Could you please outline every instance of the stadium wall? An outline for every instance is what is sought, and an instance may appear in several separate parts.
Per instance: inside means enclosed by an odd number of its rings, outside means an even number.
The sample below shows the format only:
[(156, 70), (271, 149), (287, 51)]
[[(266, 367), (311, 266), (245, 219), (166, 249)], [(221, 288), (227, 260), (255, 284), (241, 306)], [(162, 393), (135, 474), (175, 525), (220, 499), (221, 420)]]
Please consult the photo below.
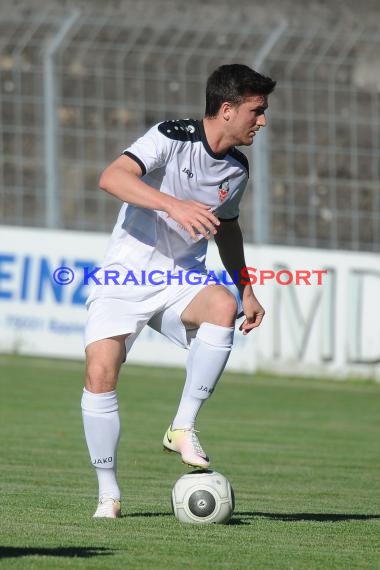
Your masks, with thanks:
[[(248, 246), (246, 250), (247, 272), (241, 278), (253, 281), (256, 294), (268, 312), (261, 327), (244, 338), (237, 330), (235, 347), (228, 364), (228, 369), (250, 372), (261, 370), (285, 374), (314, 375), (343, 378), (354, 376), (380, 379), (380, 303), (378, 292), (380, 283), (380, 260), (375, 254), (273, 246)], [(106, 234), (36, 229), (21, 229), (2, 226), (0, 233), (0, 352), (29, 355), (83, 359), (83, 330), (86, 314), (84, 303), (94, 281), (91, 276), (94, 268), (100, 265), (109, 238)], [(146, 326), (131, 352), (129, 361), (147, 364), (181, 366), (184, 362), (184, 352)], [(208, 267), (219, 281), (232, 281), (221, 273), (222, 267), (215, 245), (211, 242), (208, 257)]]

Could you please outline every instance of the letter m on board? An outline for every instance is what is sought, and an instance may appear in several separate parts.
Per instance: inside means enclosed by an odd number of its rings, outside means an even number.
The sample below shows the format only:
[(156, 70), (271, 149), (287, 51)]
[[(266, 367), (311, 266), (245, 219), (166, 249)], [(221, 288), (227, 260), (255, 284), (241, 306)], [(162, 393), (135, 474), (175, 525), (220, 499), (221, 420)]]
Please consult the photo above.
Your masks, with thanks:
[[(319, 348), (319, 356), (322, 361), (330, 361), (334, 359), (335, 339), (335, 314), (336, 310), (335, 289), (336, 278), (334, 269), (329, 268), (324, 278), (323, 285), (307, 289), (311, 296), (307, 303), (301, 300), (301, 295), (306, 294), (301, 286), (289, 285), (276, 287), (274, 293), (273, 313), (274, 317), (273, 344), (275, 358), (295, 358), (301, 361), (306, 352), (313, 329), (318, 336)], [(276, 265), (275, 272), (289, 267)]]

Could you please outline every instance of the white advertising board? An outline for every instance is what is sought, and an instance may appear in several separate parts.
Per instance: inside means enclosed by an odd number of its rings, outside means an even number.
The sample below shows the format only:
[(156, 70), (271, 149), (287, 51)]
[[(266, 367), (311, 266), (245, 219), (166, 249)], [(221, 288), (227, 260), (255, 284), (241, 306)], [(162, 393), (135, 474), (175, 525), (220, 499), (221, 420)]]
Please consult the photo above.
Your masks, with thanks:
[[(228, 365), (229, 370), (253, 371), (257, 369), (288, 374), (323, 375), (341, 378), (352, 376), (380, 378), (380, 258), (374, 254), (369, 254), (271, 246), (256, 247), (248, 245), (246, 249), (247, 274), (238, 278), (257, 280), (253, 288), (267, 312), (262, 326), (245, 337), (236, 329), (235, 344)], [(108, 238), (105, 234), (4, 227), (0, 228), (0, 352), (71, 358), (83, 358), (83, 330), (86, 317), (84, 303), (91, 287), (84, 278), (95, 267), (100, 266)], [(129, 355), (129, 361), (151, 364), (183, 366), (187, 353), (146, 326)], [(222, 267), (215, 245), (210, 243), (207, 266), (218, 274)], [(54, 283), (54, 276), (61, 279), (61, 284)]]
[[(263, 279), (263, 284), (254, 285), (256, 294), (267, 310), (265, 321), (255, 334), (256, 361), (260, 369), (294, 374), (323, 375), (334, 377), (363, 377), (380, 379), (380, 257), (374, 254), (281, 247), (267, 247), (255, 248), (247, 247), (246, 266), (272, 270), (278, 279)], [(290, 281), (290, 274), (294, 279), (285, 286), (278, 283)]]
[[(100, 266), (109, 236), (97, 233), (14, 228), (2, 226), (0, 230), (0, 353), (11, 353), (68, 358), (84, 358), (83, 333), (86, 316), (84, 304), (93, 283), (88, 276), (94, 268)], [(150, 328), (146, 326), (131, 350), (128, 361), (149, 364), (184, 366), (187, 353)], [(228, 364), (228, 369), (251, 371), (255, 370), (253, 340), (240, 334)]]

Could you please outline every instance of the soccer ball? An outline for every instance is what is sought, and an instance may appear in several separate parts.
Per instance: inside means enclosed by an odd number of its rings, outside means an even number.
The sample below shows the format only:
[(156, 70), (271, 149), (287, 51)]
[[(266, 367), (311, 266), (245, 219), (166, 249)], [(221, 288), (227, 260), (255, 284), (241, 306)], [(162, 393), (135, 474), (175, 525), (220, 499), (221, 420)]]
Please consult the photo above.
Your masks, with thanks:
[(172, 490), (172, 507), (175, 517), (181, 522), (197, 524), (226, 523), (230, 520), (235, 506), (234, 493), (230, 483), (226, 477), (216, 471), (208, 470), (198, 470), (186, 474), (180, 477), (176, 482)]

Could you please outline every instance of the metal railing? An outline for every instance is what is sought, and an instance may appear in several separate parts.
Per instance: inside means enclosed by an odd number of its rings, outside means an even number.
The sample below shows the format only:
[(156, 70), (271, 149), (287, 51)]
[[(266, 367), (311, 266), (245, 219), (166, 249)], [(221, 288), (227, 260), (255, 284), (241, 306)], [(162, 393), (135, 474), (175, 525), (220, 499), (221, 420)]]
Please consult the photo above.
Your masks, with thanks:
[(196, 5), (196, 18), (191, 3), (158, 2), (125, 0), (123, 16), (110, 7), (102, 13), (63, 9), (32, 11), (16, 7), (0, 20), (0, 220), (1, 224), (107, 231), (112, 228), (119, 203), (96, 189), (101, 169), (151, 125), (167, 118), (202, 117), (204, 108), (204, 89), (207, 76), (217, 65), (238, 61), (252, 66), (279, 81), (270, 101), (267, 129), (261, 132), (252, 148), (243, 149), (251, 161), (252, 179), (243, 201), (241, 219), (246, 239), (253, 242), (368, 251), (380, 251), (380, 38), (376, 21), (350, 25), (344, 20), (334, 24), (316, 19), (308, 26), (275, 16), (262, 19), (247, 3), (232, 13), (222, 2), (216, 11), (205, 3)]

